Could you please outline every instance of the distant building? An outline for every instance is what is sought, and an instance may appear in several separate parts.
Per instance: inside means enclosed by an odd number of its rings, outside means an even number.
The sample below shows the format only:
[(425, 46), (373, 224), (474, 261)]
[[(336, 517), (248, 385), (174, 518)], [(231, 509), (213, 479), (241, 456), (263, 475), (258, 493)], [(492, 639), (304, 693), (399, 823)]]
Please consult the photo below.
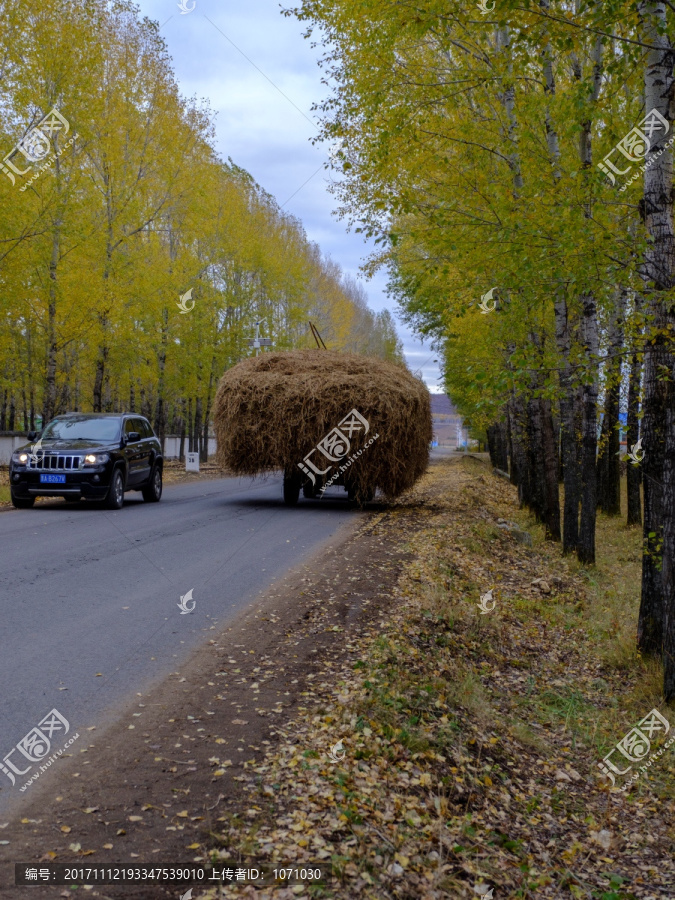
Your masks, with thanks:
[(466, 447), (468, 443), (468, 435), (461, 417), (457, 412), (446, 394), (431, 393), (431, 406), (433, 426), (433, 440), (438, 441), (439, 446), (452, 447)]

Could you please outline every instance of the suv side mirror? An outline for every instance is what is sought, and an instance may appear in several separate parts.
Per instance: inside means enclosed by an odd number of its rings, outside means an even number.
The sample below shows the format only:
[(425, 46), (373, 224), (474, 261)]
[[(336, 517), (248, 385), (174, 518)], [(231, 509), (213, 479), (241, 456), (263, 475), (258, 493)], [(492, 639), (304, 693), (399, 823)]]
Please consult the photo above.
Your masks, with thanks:
[(29, 431), (27, 435), (27, 439), (32, 442), (36, 440), (38, 433), (37, 431)]
[(133, 431), (128, 433), (127, 437), (128, 437), (129, 442), (135, 442), (140, 441), (141, 437), (140, 433), (136, 431)]

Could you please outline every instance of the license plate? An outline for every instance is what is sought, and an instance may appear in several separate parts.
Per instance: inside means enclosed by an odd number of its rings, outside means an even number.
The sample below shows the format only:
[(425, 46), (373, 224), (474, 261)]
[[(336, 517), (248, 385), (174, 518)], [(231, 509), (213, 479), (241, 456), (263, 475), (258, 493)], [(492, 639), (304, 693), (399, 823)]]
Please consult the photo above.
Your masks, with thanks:
[(66, 478), (65, 474), (40, 474), (40, 483), (61, 484), (66, 484)]

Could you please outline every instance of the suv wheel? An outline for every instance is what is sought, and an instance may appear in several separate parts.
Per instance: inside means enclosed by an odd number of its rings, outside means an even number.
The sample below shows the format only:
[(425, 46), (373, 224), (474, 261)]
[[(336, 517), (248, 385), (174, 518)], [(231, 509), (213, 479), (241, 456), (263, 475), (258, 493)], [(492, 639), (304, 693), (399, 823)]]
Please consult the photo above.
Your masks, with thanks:
[(159, 467), (155, 467), (152, 472), (148, 485), (142, 489), (142, 495), (145, 502), (159, 502), (162, 495), (162, 471)]
[(122, 508), (124, 501), (124, 486), (123, 475), (119, 468), (114, 470), (109, 490), (104, 502), (108, 509), (118, 510)]
[(32, 508), (35, 502), (35, 498), (22, 498), (16, 497), (11, 491), (11, 500), (14, 507), (18, 509), (25, 509)]

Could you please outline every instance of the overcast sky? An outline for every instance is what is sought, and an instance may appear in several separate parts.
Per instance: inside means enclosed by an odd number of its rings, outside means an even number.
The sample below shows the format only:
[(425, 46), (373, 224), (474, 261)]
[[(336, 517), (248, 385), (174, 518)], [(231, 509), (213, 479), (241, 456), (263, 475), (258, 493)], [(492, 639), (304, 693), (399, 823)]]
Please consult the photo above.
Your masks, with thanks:
[[(328, 172), (321, 166), (327, 159), (327, 146), (312, 146), (309, 139), (317, 132), (311, 107), (326, 94), (317, 62), (321, 50), (302, 37), (303, 23), (282, 15), (278, 0), (181, 0), (190, 13), (182, 13), (177, 0), (137, 0), (141, 14), (158, 21), (172, 59), (177, 81), (184, 96), (207, 99), (215, 114), (216, 148), (224, 160), (228, 157), (251, 173), (257, 182), (303, 223), (309, 239), (318, 243), (346, 272), (358, 277), (360, 264), (369, 251), (361, 235), (348, 232), (345, 224), (334, 216), (335, 198), (327, 191)], [(397, 318), (397, 325), (410, 369), (421, 369), (430, 390), (439, 390), (439, 371), (432, 348), (414, 338)], [(388, 306), (396, 315), (385, 293), (385, 272), (364, 283), (372, 309), (378, 311)]]

